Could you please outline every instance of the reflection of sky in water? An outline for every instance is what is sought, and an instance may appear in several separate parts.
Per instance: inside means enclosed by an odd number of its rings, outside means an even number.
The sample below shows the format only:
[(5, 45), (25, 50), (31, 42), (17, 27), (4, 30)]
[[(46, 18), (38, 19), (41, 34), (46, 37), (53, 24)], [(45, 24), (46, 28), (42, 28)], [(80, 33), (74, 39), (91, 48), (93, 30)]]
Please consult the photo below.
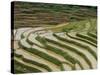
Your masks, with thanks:
[(27, 34), (31, 32), (33, 32), (37, 30), (44, 29), (42, 27), (34, 28), (35, 29), (28, 27), (26, 28), (24, 28), (14, 29), (14, 39), (16, 40), (20, 40), (21, 38), (21, 34), (25, 32), (26, 30), (27, 32)]
[(28, 30), (32, 28), (18, 28), (20, 29), (15, 29), (14, 32), (14, 39), (16, 40), (20, 40), (21, 39), (21, 35), (23, 32)]

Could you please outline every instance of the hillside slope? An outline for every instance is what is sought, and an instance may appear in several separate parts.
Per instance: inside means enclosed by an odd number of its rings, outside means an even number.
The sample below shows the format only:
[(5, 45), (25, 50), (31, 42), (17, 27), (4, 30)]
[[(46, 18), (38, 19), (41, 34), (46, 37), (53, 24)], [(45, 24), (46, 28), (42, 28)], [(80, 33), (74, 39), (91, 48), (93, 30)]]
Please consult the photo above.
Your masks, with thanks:
[(12, 58), (13, 61), (14, 59), (14, 65), (15, 65), (14, 69), (14, 73), (22, 73), (39, 72), (43, 72), (60, 71), (78, 70), (90, 69), (94, 69), (97, 68), (97, 34), (96, 19), (90, 19), (86, 20), (66, 23), (51, 27), (47, 27), (27, 28), (23, 28), (21, 33), (21, 29), (15, 29), (14, 32), (14, 48), (13, 46), (14, 51), (14, 55)]

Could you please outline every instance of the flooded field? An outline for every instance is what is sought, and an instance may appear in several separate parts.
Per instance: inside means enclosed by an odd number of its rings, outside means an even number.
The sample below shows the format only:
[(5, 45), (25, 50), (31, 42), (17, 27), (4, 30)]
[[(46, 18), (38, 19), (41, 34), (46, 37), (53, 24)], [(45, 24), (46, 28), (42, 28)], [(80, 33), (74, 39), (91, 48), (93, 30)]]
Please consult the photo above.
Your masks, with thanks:
[(64, 71), (77, 70), (96, 69), (97, 67), (97, 7), (95, 6), (80, 6), (74, 5), (58, 4), (38, 3), (17, 2), (13, 2), (14, 10), (13, 17), (14, 17), (13, 21), (14, 23), (14, 27), (12, 30), (12, 65), (13, 63), (12, 67), (15, 69), (12, 72), (16, 74), (17, 73), (28, 73), (45, 72)]

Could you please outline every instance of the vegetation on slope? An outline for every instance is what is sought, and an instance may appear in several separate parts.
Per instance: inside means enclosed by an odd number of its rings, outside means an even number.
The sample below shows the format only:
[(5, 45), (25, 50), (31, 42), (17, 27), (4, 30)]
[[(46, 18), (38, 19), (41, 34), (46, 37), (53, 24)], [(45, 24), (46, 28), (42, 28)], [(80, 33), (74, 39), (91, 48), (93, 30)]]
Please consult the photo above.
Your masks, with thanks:
[(14, 27), (12, 31), (12, 56), (12, 65), (14, 69), (12, 72), (15, 73), (21, 73), (44, 72), (61, 71), (78, 70), (91, 69), (95, 69), (97, 66), (97, 18), (97, 8), (95, 5), (94, 7), (90, 6), (84, 6), (60, 4), (37, 3), (13, 2), (14, 4), (14, 10), (12, 14), (13, 14)]
[[(41, 72), (61, 71), (70, 70), (75, 70), (82, 69), (80, 70), (89, 69), (95, 69), (97, 64), (97, 49), (96, 51), (97, 45), (97, 37), (96, 39), (97, 34), (95, 33), (96, 31), (96, 19), (90, 19), (92, 20), (88, 20), (76, 22), (71, 22), (67, 24), (67, 23), (61, 26), (61, 25), (56, 26), (52, 27), (46, 27), (39, 30), (34, 31), (35, 28), (32, 29), (30, 33), (29, 31), (30, 29), (26, 31), (21, 33), (20, 37), (22, 38), (16, 41), (18, 41), (17, 44), (19, 45), (19, 49), (18, 47), (14, 47), (14, 52), (15, 54), (13, 60), (15, 61), (14, 65), (20, 67), (15, 67), (15, 68), (14, 72), (16, 73)], [(27, 33), (27, 36), (21, 37), (21, 36), (26, 33)], [(23, 67), (25, 70), (20, 69)], [(92, 33), (93, 36), (89, 35)], [(62, 31), (65, 30), (67, 31)], [(16, 40), (16, 37), (15, 38)]]
[(84, 6), (72, 5), (60, 4), (56, 4), (40, 3), (35, 3), (19, 2), (14, 2), (14, 28), (25, 27), (38, 27), (42, 26), (43, 27), (48, 26), (52, 26), (68, 22), (78, 21), (82, 20), (86, 20), (88, 18), (92, 18), (96, 17), (97, 12), (96, 9), (98, 9), (94, 6), (95, 7), (89, 6)]

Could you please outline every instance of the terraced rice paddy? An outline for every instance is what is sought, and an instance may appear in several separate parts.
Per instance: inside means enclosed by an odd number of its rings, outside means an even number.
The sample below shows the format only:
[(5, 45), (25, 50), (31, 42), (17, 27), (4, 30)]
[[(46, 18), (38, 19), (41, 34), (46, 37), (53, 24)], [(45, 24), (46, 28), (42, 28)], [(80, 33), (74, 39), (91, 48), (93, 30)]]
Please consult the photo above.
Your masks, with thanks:
[(19, 2), (14, 2), (14, 8), (13, 6), (14, 10), (13, 9), (14, 16), (13, 14), (14, 18), (14, 28), (27, 27), (40, 27), (40, 26), (44, 27), (53, 26), (63, 23), (75, 21), (86, 20), (88, 18), (95, 18), (97, 13), (96, 12), (96, 7), (86, 6), (81, 6), (61, 4), (62, 5), (58, 4), (54, 4), (40, 3), (35, 3)]
[[(14, 45), (12, 47), (13, 53), (12, 57), (12, 61), (14, 65), (14, 73), (27, 73), (44, 72), (61, 71), (78, 70), (93, 69), (97, 68), (97, 22), (96, 15), (92, 14), (90, 17), (91, 14), (87, 14), (88, 16), (84, 18), (79, 19), (81, 20), (76, 19), (76, 21), (71, 20), (63, 22), (64, 20), (61, 21), (57, 20), (57, 24), (52, 25), (52, 24), (47, 25), (43, 23), (42, 22), (40, 18), (39, 21), (36, 21), (40, 23), (45, 25), (40, 25), (36, 27), (35, 25), (38, 25), (35, 21), (38, 19), (32, 19), (32, 25), (31, 27), (30, 24), (25, 23), (29, 20), (27, 19), (23, 19), (26, 20), (27, 21), (23, 21), (23, 22), (27, 25), (16, 23), (18, 22), (22, 22), (22, 21), (22, 19), (20, 21), (19, 19), (17, 15), (27, 15), (25, 14), (16, 14), (19, 12), (19, 9), (15, 9), (16, 13), (15, 15), (17, 20), (14, 19), (14, 21), (18, 21), (13, 24), (15, 25), (15, 28), (13, 30), (13, 41), (12, 41)], [(18, 3), (19, 5), (16, 4), (16, 7), (22, 7), (21, 9), (23, 8), (23, 10), (20, 10), (27, 14), (28, 16), (34, 11), (28, 12), (31, 10), (28, 7), (25, 7), (26, 9), (25, 8), (24, 10), (24, 3), (22, 6), (18, 6), (22, 3)], [(33, 4), (33, 6), (37, 6), (39, 8), (45, 4), (37, 5), (39, 4)], [(37, 8), (33, 7), (32, 10), (34, 9), (35, 10), (34, 13), (40, 10), (42, 12), (44, 12), (39, 9), (37, 11)], [(54, 12), (53, 7), (51, 9), (45, 10), (48, 13), (49, 10), (53, 12)], [(83, 15), (84, 12), (76, 15)], [(32, 17), (33, 16), (29, 17), (26, 18), (33, 18), (36, 16)], [(23, 16), (19, 18), (25, 18), (27, 16), (23, 17)], [(44, 17), (42, 17), (42, 19), (47, 19)], [(60, 14), (58, 17), (60, 16), (61, 20), (62, 19)], [(51, 20), (49, 20), (48, 23), (50, 22), (51, 23)], [(90, 12), (95, 10), (93, 9), (94, 10), (90, 10)], [(37, 14), (33, 14), (31, 15), (35, 15)], [(29, 9), (30, 10), (25, 10), (27, 9)], [(73, 15), (76, 14), (75, 12)], [(32, 4), (30, 5), (29, 3), (30, 7)], [(71, 13), (70, 13), (68, 14), (73, 14)], [(69, 17), (67, 16), (66, 16), (64, 17)], [(35, 23), (37, 24), (33, 24), (33, 23)], [(48, 6), (50, 5), (49, 3)], [(60, 4), (59, 6), (61, 7)], [(85, 12), (85, 9), (83, 9), (84, 10)], [(53, 14), (52, 14), (51, 15), (55, 15)], [(23, 27), (21, 26), (22, 25), (23, 25)], [(66, 6), (65, 4), (64, 6)], [(82, 8), (81, 6), (80, 8)], [(69, 10), (68, 12), (70, 12)], [(95, 11), (94, 13), (96, 13)], [(49, 16), (51, 17), (53, 16)], [(45, 14), (46, 16), (46, 13)], [(56, 21), (56, 18), (55, 19)]]

